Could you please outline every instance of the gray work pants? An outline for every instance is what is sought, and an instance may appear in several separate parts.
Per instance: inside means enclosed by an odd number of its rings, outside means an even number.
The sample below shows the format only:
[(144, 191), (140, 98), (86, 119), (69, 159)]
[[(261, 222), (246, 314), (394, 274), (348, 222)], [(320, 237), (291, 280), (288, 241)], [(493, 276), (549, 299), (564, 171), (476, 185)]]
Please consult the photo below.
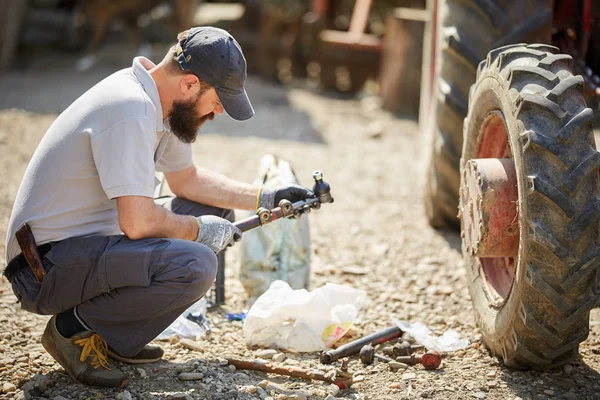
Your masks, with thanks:
[[(131, 240), (124, 235), (71, 238), (55, 243), (44, 257), (46, 276), (42, 283), (38, 284), (29, 268), (22, 269), (13, 280), (12, 287), (24, 310), (45, 315), (57, 314), (75, 306), (83, 321), (102, 337), (110, 347), (123, 356), (133, 356), (171, 324), (189, 306), (204, 296), (215, 280), (217, 269), (217, 257), (206, 245), (186, 240), (154, 238)], [(161, 197), (154, 202), (178, 214), (193, 215), (216, 215), (234, 221), (234, 211), (206, 206), (179, 198)], [(223, 262), (223, 251), (218, 259)]]

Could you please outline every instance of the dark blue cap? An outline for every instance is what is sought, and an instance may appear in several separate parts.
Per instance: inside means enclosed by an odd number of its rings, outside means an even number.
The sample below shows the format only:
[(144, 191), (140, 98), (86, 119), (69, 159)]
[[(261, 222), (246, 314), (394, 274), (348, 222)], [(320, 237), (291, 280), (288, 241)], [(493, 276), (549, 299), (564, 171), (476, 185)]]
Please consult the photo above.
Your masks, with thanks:
[(195, 74), (198, 78), (214, 87), (225, 110), (231, 117), (237, 120), (247, 120), (255, 114), (244, 87), (247, 74), (246, 62), (239, 44), (229, 33), (221, 29), (213, 27), (195, 27), (190, 30), (188, 37), (180, 42), (177, 47), (177, 59), (183, 70), (188, 70)]

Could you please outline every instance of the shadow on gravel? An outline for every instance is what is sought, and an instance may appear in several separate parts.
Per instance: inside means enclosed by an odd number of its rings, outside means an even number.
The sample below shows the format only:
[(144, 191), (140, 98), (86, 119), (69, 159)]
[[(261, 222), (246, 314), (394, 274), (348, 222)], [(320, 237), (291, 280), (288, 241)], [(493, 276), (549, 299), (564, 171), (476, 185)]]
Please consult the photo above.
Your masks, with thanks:
[(445, 229), (441, 229), (439, 230), (434, 230), (435, 234), (441, 237), (448, 243), (449, 247), (456, 251), (457, 253), (461, 254), (461, 241), (460, 234), (457, 230)]
[(600, 398), (600, 374), (582, 361), (577, 363), (569, 364), (546, 372), (530, 371), (514, 371), (503, 368), (499, 379), (504, 382), (516, 395), (523, 399), (543, 398), (546, 399), (555, 398), (569, 400), (581, 400), (596, 399)]
[[(74, 66), (81, 55), (70, 53), (37, 49), (19, 57), (13, 68), (0, 75), (0, 111), (15, 108), (42, 114), (59, 114), (88, 89), (101, 80), (119, 70), (131, 66), (135, 51), (127, 44), (114, 43), (106, 46), (99, 56), (97, 63), (89, 70), (79, 73)], [(250, 120), (242, 122), (236, 121), (226, 115), (218, 116), (203, 127), (200, 134), (217, 134), (236, 137), (254, 136), (274, 140), (297, 141), (307, 143), (325, 143), (324, 139), (315, 128), (309, 116), (303, 111), (296, 108), (289, 100), (290, 88), (251, 75), (247, 81), (246, 88), (256, 114)], [(157, 62), (163, 58), (168, 46), (158, 44), (153, 46), (151, 60)]]
[[(127, 365), (120, 362), (115, 365), (129, 376), (129, 385), (123, 389), (112, 388), (92, 387), (77, 383), (63, 370), (56, 371), (46, 374), (36, 374), (31, 380), (20, 382), (20, 389), (23, 390), (25, 399), (37, 398), (80, 399), (101, 398), (132, 399), (130, 398), (144, 399), (151, 398), (189, 400), (193, 398), (208, 398), (212, 400), (224, 400), (253, 398), (250, 394), (242, 395), (237, 387), (248, 382), (237, 382), (233, 372), (227, 369), (221, 368), (204, 360), (195, 360), (195, 362), (179, 363), (163, 360), (157, 363), (150, 364)], [(190, 371), (200, 365), (204, 370), (202, 379), (185, 381), (178, 379), (179, 374)], [(205, 383), (215, 379), (221, 380), (223, 375), (230, 375), (231, 384), (225, 385), (216, 385)], [(266, 377), (256, 377), (255, 385)], [(143, 376), (139, 375), (142, 370)]]

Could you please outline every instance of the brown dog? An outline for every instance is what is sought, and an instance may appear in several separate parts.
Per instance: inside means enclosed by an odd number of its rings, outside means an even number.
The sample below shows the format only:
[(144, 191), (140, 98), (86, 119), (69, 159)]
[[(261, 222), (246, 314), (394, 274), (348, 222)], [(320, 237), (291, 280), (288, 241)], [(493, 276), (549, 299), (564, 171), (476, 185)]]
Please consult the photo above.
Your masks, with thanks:
[[(133, 44), (134, 42), (139, 49), (142, 44), (142, 37), (138, 22), (139, 17), (149, 12), (165, 0), (80, 0), (81, 10), (91, 27), (92, 31), (92, 38), (86, 52), (86, 56), (78, 62), (77, 69), (86, 70), (94, 64), (97, 52), (106, 39), (111, 23), (117, 19), (122, 20)], [(171, 0), (175, 19), (175, 29), (179, 32), (190, 28), (193, 24), (193, 20), (200, 0)]]

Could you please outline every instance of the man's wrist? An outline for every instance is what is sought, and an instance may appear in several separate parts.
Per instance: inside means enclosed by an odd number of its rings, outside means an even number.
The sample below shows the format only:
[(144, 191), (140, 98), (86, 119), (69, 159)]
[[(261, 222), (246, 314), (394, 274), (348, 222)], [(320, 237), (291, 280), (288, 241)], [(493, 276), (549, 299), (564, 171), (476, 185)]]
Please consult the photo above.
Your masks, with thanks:
[(200, 222), (198, 218), (193, 216), (192, 217), (194, 220), (195, 230), (191, 231), (194, 233), (194, 232), (196, 233), (192, 235), (193, 239), (192, 240), (197, 242), (200, 235)]

